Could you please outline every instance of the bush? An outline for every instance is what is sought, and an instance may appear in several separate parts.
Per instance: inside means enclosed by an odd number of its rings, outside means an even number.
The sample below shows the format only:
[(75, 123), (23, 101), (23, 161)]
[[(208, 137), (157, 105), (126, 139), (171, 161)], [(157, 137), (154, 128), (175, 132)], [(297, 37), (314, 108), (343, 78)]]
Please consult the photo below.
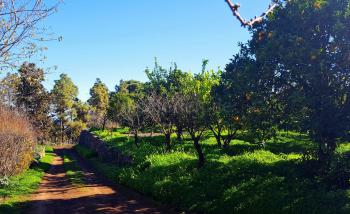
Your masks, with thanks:
[(87, 128), (85, 123), (81, 121), (73, 121), (68, 123), (68, 127), (69, 127), (67, 131), (67, 135), (70, 137), (73, 142), (71, 143), (75, 143), (78, 139), (79, 137), (81, 132)]
[(30, 123), (26, 117), (20, 113), (15, 111), (0, 107), (0, 171), (0, 177), (7, 177), (19, 174), (29, 167), (33, 159), (33, 154), (35, 146), (35, 133)]
[(28, 195), (34, 193), (37, 189), (44, 175), (49, 169), (53, 160), (54, 160), (55, 155), (52, 148), (47, 147), (45, 153), (47, 154), (39, 160), (38, 164), (30, 168), (22, 173), (18, 175), (7, 178), (6, 185), (0, 188), (0, 213), (26, 213), (25, 210), (29, 203), (27, 203), (29, 198)]

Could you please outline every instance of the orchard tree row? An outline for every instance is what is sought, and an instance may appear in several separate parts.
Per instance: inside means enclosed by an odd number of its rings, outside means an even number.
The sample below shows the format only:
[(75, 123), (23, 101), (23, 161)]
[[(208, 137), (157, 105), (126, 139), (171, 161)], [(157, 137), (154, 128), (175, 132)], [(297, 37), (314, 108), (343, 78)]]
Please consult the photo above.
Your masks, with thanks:
[(171, 133), (177, 133), (179, 140), (184, 132), (190, 135), (199, 158), (199, 166), (203, 165), (205, 159), (200, 144), (203, 134), (210, 130), (217, 140), (219, 146), (227, 147), (239, 131), (247, 133), (251, 138), (251, 142), (263, 143), (275, 135), (277, 130), (284, 129), (307, 133), (316, 144), (318, 148), (314, 155), (321, 162), (327, 161), (332, 157), (338, 142), (348, 138), (350, 113), (350, 62), (350, 9), (349, 2), (344, 0), (321, 1), (309, 0), (305, 1), (289, 1), (279, 4), (267, 18), (249, 27), (252, 38), (245, 44), (241, 44), (239, 53), (235, 55), (224, 71), (206, 71), (207, 60), (203, 62), (203, 70), (194, 74), (181, 71), (176, 65), (169, 69), (164, 69), (156, 63), (153, 70), (146, 70), (149, 81), (145, 83), (134, 81), (123, 81), (110, 96), (110, 104), (108, 110), (109, 118), (129, 127), (135, 137), (135, 144), (139, 144), (138, 133), (145, 126), (157, 126), (165, 136), (165, 147), (171, 148)]

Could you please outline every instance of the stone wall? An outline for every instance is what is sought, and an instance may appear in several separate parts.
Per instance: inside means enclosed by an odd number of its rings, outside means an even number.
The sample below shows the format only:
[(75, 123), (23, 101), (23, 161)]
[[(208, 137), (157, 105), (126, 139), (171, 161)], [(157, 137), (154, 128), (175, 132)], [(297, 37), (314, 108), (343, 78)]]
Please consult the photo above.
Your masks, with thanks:
[(99, 138), (88, 131), (82, 131), (79, 138), (79, 145), (86, 147), (94, 151), (97, 155), (100, 160), (104, 162), (115, 164), (119, 166), (132, 165), (133, 161), (132, 157), (127, 155), (122, 154), (122, 152), (117, 149), (110, 146), (105, 142), (100, 139)]

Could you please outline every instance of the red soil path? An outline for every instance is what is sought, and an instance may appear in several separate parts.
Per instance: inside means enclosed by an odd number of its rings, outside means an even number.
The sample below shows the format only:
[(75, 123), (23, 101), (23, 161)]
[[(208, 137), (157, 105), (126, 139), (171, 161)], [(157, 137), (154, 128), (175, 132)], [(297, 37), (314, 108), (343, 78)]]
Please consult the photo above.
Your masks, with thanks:
[[(62, 147), (55, 150), (56, 156), (49, 171), (44, 177), (37, 192), (30, 197), (30, 209), (24, 213), (39, 214), (46, 214), (97, 213), (174, 213), (174, 211), (163, 207), (157, 204), (153, 201), (135, 192), (120, 186), (112, 185), (106, 180), (100, 177), (82, 160), (78, 157), (72, 149)], [(84, 184), (79, 186), (71, 184), (66, 176), (65, 169), (63, 163), (63, 154), (69, 153), (78, 159), (78, 163), (82, 170), (84, 175)]]

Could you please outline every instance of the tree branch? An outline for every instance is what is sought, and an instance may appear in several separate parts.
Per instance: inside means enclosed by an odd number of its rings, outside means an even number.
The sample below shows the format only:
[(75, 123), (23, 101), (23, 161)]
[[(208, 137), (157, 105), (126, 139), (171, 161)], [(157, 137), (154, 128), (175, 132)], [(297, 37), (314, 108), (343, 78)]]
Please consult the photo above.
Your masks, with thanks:
[[(61, 0), (56, 0), (52, 1), (52, 5), (47, 6), (43, 0), (0, 0), (0, 16), (1, 20), (0, 29), (0, 70), (4, 67), (14, 67), (21, 60), (35, 54), (43, 49), (35, 45), (37, 42), (46, 40), (47, 34), (45, 30), (38, 27), (39, 21), (43, 20), (55, 12)], [(38, 39), (39, 34), (43, 39)]]
[(268, 9), (259, 16), (249, 20), (249, 21), (244, 19), (237, 10), (240, 8), (240, 4), (235, 4), (230, 1), (232, 0), (225, 0), (225, 1), (228, 5), (233, 13), (234, 16), (236, 17), (243, 27), (250, 26), (248, 27), (252, 27), (255, 23), (258, 23), (262, 21), (264, 17), (273, 12), (274, 10), (278, 5), (277, 3), (273, 3), (269, 5)]

